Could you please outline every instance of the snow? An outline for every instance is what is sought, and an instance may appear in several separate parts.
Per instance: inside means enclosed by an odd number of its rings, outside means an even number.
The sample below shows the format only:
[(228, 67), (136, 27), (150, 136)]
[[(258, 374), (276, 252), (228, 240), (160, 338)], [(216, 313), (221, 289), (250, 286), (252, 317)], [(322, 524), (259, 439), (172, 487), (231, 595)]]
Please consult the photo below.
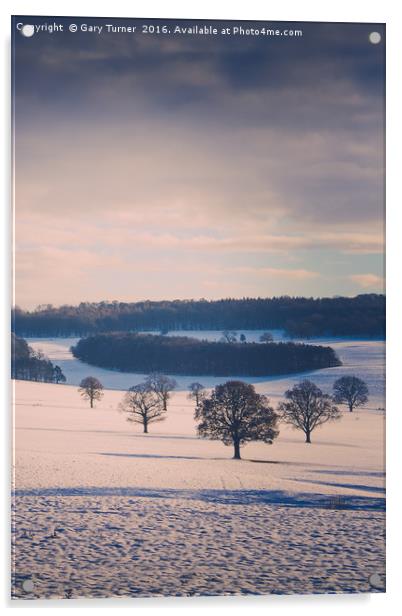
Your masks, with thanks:
[[(334, 510), (281, 507), (257, 504), (234, 505), (209, 503), (198, 499), (188, 501), (157, 494), (149, 498), (133, 496), (90, 496), (43, 497), (40, 501), (34, 497), (24, 497), (24, 510), (18, 508), (17, 527), (34, 529), (27, 539), (19, 532), (15, 582), (16, 596), (27, 598), (42, 596), (50, 598), (164, 596), (169, 595), (270, 594), (341, 592), (371, 592), (369, 578), (383, 573), (383, 514), (361, 511), (347, 512)], [(26, 579), (34, 582), (34, 591), (28, 594), (19, 588)], [(29, 522), (23, 515), (29, 511)]]
[[(232, 450), (217, 441), (208, 441), (197, 438), (194, 419), (194, 405), (183, 391), (173, 394), (165, 421), (151, 424), (149, 435), (143, 434), (141, 426), (127, 422), (126, 416), (117, 410), (124, 393), (107, 389), (103, 398), (92, 410), (88, 402), (82, 399), (76, 387), (16, 381), (16, 475), (18, 488), (49, 487), (49, 476), (52, 487), (97, 486), (119, 487), (123, 486), (184, 488), (199, 489), (207, 488), (248, 489), (272, 489), (280, 486), (299, 491), (301, 487), (292, 480), (293, 469), (288, 466), (302, 461), (303, 469), (298, 467), (295, 477), (306, 482), (305, 488), (317, 492), (316, 482), (310, 485), (307, 479), (322, 480), (316, 473), (315, 465), (319, 465), (319, 470), (345, 467), (344, 460), (348, 460), (347, 469), (370, 471), (379, 471), (382, 467), (382, 439), (384, 424), (384, 413), (379, 411), (345, 411), (341, 421), (326, 425), (312, 433), (313, 447), (306, 446), (302, 433), (282, 424), (280, 428), (280, 438), (271, 446), (261, 443), (251, 443), (243, 449), (246, 458), (270, 462), (280, 462), (286, 465), (272, 464), (267, 473), (267, 465), (247, 462), (238, 466), (233, 476)], [(331, 488), (333, 478), (321, 489), (327, 493), (337, 493), (338, 487), (335, 480), (335, 489)], [(61, 471), (52, 474), (54, 459), (63, 460)], [(366, 481), (377, 483), (378, 476), (369, 476)], [(244, 475), (238, 479), (239, 468)], [(163, 475), (159, 472), (163, 463)]]
[[(44, 597), (75, 597), (274, 593), (365, 592), (376, 590), (370, 587), (369, 576), (378, 573), (383, 580), (385, 563), (384, 528), (384, 412), (372, 410), (345, 411), (340, 422), (328, 424), (313, 432), (311, 446), (304, 443), (303, 434), (282, 424), (275, 444), (251, 443), (242, 448), (243, 461), (231, 460), (232, 450), (221, 443), (197, 438), (193, 416), (194, 408), (182, 384), (171, 398), (166, 421), (150, 425), (150, 433), (144, 436), (139, 425), (130, 424), (117, 408), (124, 392), (109, 388), (93, 410), (78, 394), (76, 383), (87, 367), (69, 357), (66, 341), (60, 341), (59, 359), (70, 363), (74, 386), (15, 381), (15, 505), (13, 531), (14, 557), (13, 596), (21, 598)], [(275, 404), (287, 379), (260, 382)], [(29, 579), (35, 584), (31, 593), (24, 590), (22, 583)], [(43, 350), (49, 351), (54, 343), (41, 341)], [(111, 375), (128, 379), (132, 375)]]

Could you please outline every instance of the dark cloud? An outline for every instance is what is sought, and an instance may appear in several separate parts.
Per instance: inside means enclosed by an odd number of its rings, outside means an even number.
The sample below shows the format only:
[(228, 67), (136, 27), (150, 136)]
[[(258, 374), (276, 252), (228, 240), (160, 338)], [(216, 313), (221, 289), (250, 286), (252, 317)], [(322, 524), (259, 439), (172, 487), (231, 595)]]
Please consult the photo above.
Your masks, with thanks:
[[(117, 83), (126, 77), (132, 94), (143, 85), (147, 85), (149, 101), (154, 102), (157, 89), (171, 99), (174, 89), (181, 83), (190, 87), (190, 82), (201, 97), (208, 99), (216, 88), (218, 96), (223, 88), (235, 94), (237, 90), (290, 91), (314, 87), (319, 90), (339, 81), (353, 83), (359, 92), (380, 97), (383, 90), (384, 60), (384, 45), (369, 45), (368, 36), (373, 27), (369, 24), (300, 24), (292, 26), (303, 29), (303, 38), (170, 36), (105, 34), (101, 35), (67, 32), (55, 34), (40, 33), (29, 40), (15, 33), (16, 75), (16, 95), (31, 98), (34, 91), (39, 98), (73, 104), (72, 95), (76, 95), (82, 101), (100, 81), (109, 79)], [(207, 71), (217, 78), (210, 84), (201, 81), (200, 88), (193, 79), (194, 74)], [(184, 103), (188, 95), (183, 91), (175, 97), (177, 105)], [(19, 21), (43, 22), (44, 18), (32, 18), (20, 17)], [(280, 23), (267, 25), (282, 28), (292, 25)], [(128, 20), (139, 27), (144, 20)], [(384, 26), (375, 26), (384, 36)], [(67, 25), (71, 20), (56, 19)], [(114, 20), (95, 20), (103, 24)], [(237, 22), (219, 22), (219, 26)], [(75, 19), (78, 24), (89, 20)], [(175, 24), (166, 22), (170, 28)], [(182, 22), (189, 26), (193, 22)]]
[[(75, 33), (37, 34), (28, 39), (13, 31), (16, 135), (16, 188), (17, 226), (35, 212), (35, 228), (49, 224), (48, 237), (57, 236), (63, 226), (88, 225), (83, 216), (97, 213), (97, 237), (103, 237), (103, 226), (117, 239), (124, 224), (132, 224), (138, 237), (159, 236), (168, 225), (170, 237), (155, 241), (162, 255), (183, 245), (181, 238), (214, 254), (223, 246), (244, 256), (253, 244), (263, 253), (264, 238), (285, 237), (289, 259), (297, 259), (296, 271), (315, 270), (304, 266), (299, 240), (304, 237), (324, 238), (317, 249), (323, 255), (326, 237), (331, 250), (357, 253), (379, 253), (382, 234), (383, 202), (383, 153), (385, 29), (382, 24), (268, 23), (273, 28), (295, 27), (303, 30), (303, 38), (106, 35)], [(360, 262), (355, 283), (368, 284), (375, 280), (371, 261), (367, 277)], [(75, 23), (141, 23), (146, 20), (108, 20), (78, 18)], [(25, 23), (62, 22), (60, 18), (19, 17), (14, 20)], [(369, 44), (369, 32), (380, 31), (384, 41), (378, 45)], [(21, 238), (26, 244), (32, 225), (26, 223)], [(311, 279), (311, 284), (324, 285), (324, 276)], [(26, 260), (34, 264), (36, 247)], [(240, 249), (242, 231), (246, 237), (245, 248)], [(274, 267), (281, 272), (285, 264), (278, 261)], [(264, 260), (265, 273), (274, 271)], [(235, 22), (214, 22), (221, 27)]]

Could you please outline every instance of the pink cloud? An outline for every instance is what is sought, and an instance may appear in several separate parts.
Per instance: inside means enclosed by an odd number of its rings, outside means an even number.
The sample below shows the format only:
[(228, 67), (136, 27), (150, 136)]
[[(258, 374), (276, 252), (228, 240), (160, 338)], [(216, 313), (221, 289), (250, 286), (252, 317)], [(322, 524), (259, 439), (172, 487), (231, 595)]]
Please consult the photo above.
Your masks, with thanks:
[(365, 289), (382, 287), (384, 284), (384, 279), (377, 275), (370, 273), (365, 274), (360, 274), (350, 275), (349, 278), (350, 279), (361, 287)]
[(267, 267), (263, 268), (243, 267), (239, 267), (232, 270), (241, 273), (265, 277), (282, 278), (294, 280), (314, 279), (320, 276), (320, 273), (304, 269), (295, 269), (273, 268)]

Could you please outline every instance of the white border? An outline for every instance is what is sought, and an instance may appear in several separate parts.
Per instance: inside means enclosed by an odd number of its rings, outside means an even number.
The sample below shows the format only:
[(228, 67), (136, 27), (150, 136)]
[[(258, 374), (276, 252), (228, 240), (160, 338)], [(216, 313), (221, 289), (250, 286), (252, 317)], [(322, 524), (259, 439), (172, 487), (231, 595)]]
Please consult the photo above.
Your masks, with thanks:
[[(342, 609), (353, 610), (355, 614), (378, 615), (379, 610), (392, 609), (399, 600), (401, 540), (400, 441), (402, 437), (402, 413), (399, 382), (402, 347), (401, 325), (402, 315), (401, 282), (402, 207), (400, 182), (401, 172), (401, 119), (402, 99), (401, 92), (402, 24), (401, 11), (396, 2), (389, 0), (352, 2), (348, 0), (338, 0), (331, 3), (309, 0), (287, 0), (275, 3), (252, 0), (246, 2), (209, 0), (197, 3), (173, 0), (168, 4), (161, 0), (150, 3), (115, 0), (111, 3), (76, 0), (54, 2), (5, 0), (1, 8), (0, 29), (3, 48), (1, 114), (5, 137), (1, 151), (2, 165), (3, 206), (1, 210), (1, 287), (4, 299), (1, 308), (1, 336), (4, 352), (1, 356), (1, 370), (3, 401), (2, 453), (5, 464), (3, 483), (6, 496), (1, 514), (2, 538), (6, 538), (0, 573), (2, 585), (1, 601), (4, 607), (19, 610), (29, 608), (64, 608), (68, 610), (129, 608), (141, 613), (152, 614), (162, 609), (169, 614), (177, 610), (196, 613), (207, 610), (214, 614), (225, 612), (235, 616), (251, 609), (257, 614), (271, 612), (287, 614), (297, 610), (298, 615), (338, 612)], [(16, 602), (8, 600), (9, 587), (8, 528), (9, 523), (8, 506), (10, 442), (11, 438), (7, 413), (9, 406), (8, 392), (9, 357), (8, 350), (10, 291), (10, 209), (10, 153), (9, 149), (10, 113), (9, 81), (10, 39), (10, 14), (94, 16), (242, 19), (261, 19), (289, 21), (335, 21), (386, 22), (387, 26), (387, 295), (388, 299), (387, 320), (388, 331), (387, 348), (387, 401), (388, 405), (387, 430), (387, 513), (388, 538), (387, 569), (387, 595), (288, 596), (282, 597), (129, 600), (101, 600)]]
[(205, 0), (201, 3), (190, 3), (183, 0), (172, 0), (168, 3), (161, 0), (150, 3), (143, 1), (115, 0), (111, 3), (101, 2), (94, 3), (88, 0), (73, 0), (55, 3), (51, 1), (36, 0), (34, 6), (27, 0), (17, 0), (4, 3), (7, 13), (56, 16), (70, 15), (75, 16), (154, 17), (231, 19), (263, 19), (289, 21), (337, 21), (384, 22), (396, 12), (393, 2), (384, 1), (380, 3), (369, 0), (353, 3), (347, 0), (339, 0), (331, 4), (308, 0), (301, 2), (297, 0), (288, 0), (270, 5), (256, 0), (244, 2), (226, 0)]

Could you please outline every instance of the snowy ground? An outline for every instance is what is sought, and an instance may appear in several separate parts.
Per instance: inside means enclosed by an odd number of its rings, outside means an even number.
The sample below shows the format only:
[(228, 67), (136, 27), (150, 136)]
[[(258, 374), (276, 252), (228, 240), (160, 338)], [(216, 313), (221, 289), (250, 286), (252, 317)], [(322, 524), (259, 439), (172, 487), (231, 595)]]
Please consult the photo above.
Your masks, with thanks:
[[(16, 381), (15, 388), (15, 512), (13, 531), (14, 557), (13, 596), (21, 598), (273, 593), (365, 592), (383, 590), (385, 561), (384, 542), (384, 412), (372, 410), (345, 413), (339, 422), (325, 426), (313, 433), (313, 445), (305, 445), (302, 434), (282, 425), (279, 439), (271, 446), (253, 442), (242, 449), (243, 461), (231, 460), (232, 450), (220, 443), (197, 439), (192, 405), (182, 387), (173, 395), (166, 421), (152, 426), (147, 436), (116, 410), (124, 392), (106, 389), (104, 399), (93, 409), (79, 397), (76, 385), (55, 385)], [(259, 382), (275, 404), (286, 380)], [(77, 380), (94, 370), (67, 357)], [(23, 590), (26, 582), (33, 582), (33, 590)], [(111, 378), (133, 376), (112, 373)], [(375, 575), (376, 589), (368, 580)]]
[[(327, 593), (332, 592), (371, 592), (369, 576), (379, 577), (384, 572), (383, 517), (380, 512), (328, 510), (303, 507), (296, 508), (244, 501), (237, 504), (227, 504), (217, 499), (206, 501), (198, 497), (188, 499), (160, 494), (145, 498), (134, 493), (130, 496), (84, 495), (25, 497), (19, 500), (17, 511), (15, 596), (26, 598), (126, 597), (172, 595)], [(34, 583), (33, 593), (25, 593), (21, 586), (28, 580)], [(32, 534), (27, 537), (22, 533), (26, 527)], [(52, 537), (53, 527), (57, 528), (56, 537)]]

